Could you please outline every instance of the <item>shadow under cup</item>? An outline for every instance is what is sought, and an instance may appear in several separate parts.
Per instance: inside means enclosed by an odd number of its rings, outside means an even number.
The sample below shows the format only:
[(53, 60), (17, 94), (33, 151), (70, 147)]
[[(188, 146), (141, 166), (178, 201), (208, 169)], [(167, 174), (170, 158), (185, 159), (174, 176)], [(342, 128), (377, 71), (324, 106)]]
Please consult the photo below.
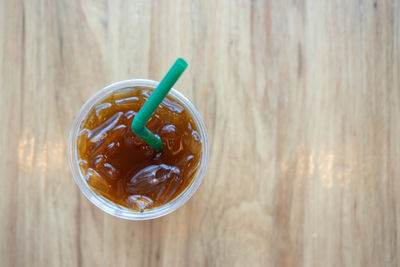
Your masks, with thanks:
[(157, 218), (168, 214), (174, 211), (180, 207), (190, 199), (199, 187), (204, 177), (208, 161), (209, 150), (208, 137), (204, 123), (198, 112), (192, 103), (180, 93), (173, 88), (168, 94), (187, 109), (196, 124), (199, 131), (202, 148), (200, 162), (197, 172), (190, 185), (185, 188), (182, 193), (164, 205), (148, 210), (142, 212), (134, 211), (120, 205), (118, 205), (98, 194), (87, 184), (85, 176), (80, 167), (78, 161), (78, 151), (77, 142), (80, 130), (89, 113), (97, 103), (112, 93), (122, 89), (139, 87), (140, 88), (146, 88), (155, 89), (159, 83), (151, 80), (137, 79), (127, 80), (114, 83), (104, 88), (92, 96), (81, 108), (74, 121), (69, 134), (68, 149), (68, 157), (73, 177), (82, 192), (92, 203), (105, 212), (117, 217), (129, 220), (145, 220)]

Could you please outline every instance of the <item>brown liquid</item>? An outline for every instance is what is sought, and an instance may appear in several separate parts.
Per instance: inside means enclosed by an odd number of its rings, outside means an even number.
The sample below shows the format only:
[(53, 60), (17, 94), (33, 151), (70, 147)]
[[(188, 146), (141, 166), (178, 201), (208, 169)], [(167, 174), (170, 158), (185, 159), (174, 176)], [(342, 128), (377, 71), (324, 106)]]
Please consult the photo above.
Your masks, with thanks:
[(155, 151), (139, 137), (132, 133), (131, 124), (133, 119), (151, 93), (150, 89), (138, 88), (127, 88), (115, 92), (97, 104), (90, 112), (86, 120), (81, 127), (78, 142), (79, 163), (89, 185), (99, 194), (115, 203), (131, 209), (143, 212), (144, 210), (160, 206), (170, 201), (180, 194), (192, 181), (197, 171), (201, 155), (201, 148), (200, 135), (191, 115), (184, 107), (171, 97), (165, 99), (150, 119), (146, 125), (149, 130), (160, 136), (163, 144), (162, 150)]

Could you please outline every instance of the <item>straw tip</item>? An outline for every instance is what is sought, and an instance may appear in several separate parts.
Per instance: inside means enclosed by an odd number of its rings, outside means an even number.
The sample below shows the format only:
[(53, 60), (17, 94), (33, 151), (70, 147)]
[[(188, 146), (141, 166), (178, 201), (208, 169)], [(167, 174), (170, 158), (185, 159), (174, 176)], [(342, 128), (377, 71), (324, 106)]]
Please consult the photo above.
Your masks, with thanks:
[(179, 57), (176, 61), (176, 64), (178, 64), (185, 69), (188, 65), (188, 64), (184, 59)]

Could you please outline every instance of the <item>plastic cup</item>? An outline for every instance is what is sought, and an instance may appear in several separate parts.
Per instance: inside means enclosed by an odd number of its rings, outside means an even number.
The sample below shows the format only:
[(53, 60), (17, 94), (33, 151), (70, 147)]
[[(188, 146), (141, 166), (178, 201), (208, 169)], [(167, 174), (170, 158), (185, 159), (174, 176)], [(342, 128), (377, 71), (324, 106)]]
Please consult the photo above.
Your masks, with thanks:
[(82, 106), (73, 123), (69, 134), (68, 149), (68, 156), (69, 162), (74, 179), (83, 194), (96, 206), (107, 213), (117, 217), (129, 220), (145, 220), (154, 219), (168, 214), (176, 210), (189, 200), (199, 187), (204, 177), (208, 161), (209, 151), (208, 137), (204, 123), (196, 108), (189, 100), (175, 89), (171, 89), (169, 95), (186, 108), (192, 116), (195, 123), (199, 131), (202, 147), (202, 151), (199, 168), (191, 184), (184, 189), (182, 193), (172, 200), (164, 205), (148, 210), (141, 212), (134, 211), (120, 205), (116, 204), (100, 195), (95, 192), (87, 183), (85, 176), (80, 167), (78, 161), (78, 149), (77, 145), (78, 135), (82, 124), (86, 119), (89, 113), (97, 103), (112, 93), (121, 90), (129, 90), (129, 88), (148, 88), (155, 89), (159, 83), (155, 81), (142, 79), (133, 79), (114, 83), (102, 89), (95, 94)]

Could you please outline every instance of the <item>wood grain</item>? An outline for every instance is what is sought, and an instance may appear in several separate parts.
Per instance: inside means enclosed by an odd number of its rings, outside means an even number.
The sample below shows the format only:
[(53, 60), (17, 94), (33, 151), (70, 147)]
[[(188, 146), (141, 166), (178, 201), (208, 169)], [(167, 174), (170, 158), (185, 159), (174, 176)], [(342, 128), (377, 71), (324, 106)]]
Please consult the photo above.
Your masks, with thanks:
[[(400, 1), (366, 1), (238, 0), (148, 1), (142, 0), (88, 1), (0, 0), (0, 214), (0, 266), (400, 266)], [(153, 221), (139, 222), (124, 221), (105, 214), (86, 200), (73, 181), (67, 161), (67, 136), (74, 117), (83, 103), (95, 92), (110, 83), (128, 78), (146, 78), (159, 80), (178, 56), (185, 58), (190, 66), (175, 87), (193, 101), (205, 120), (211, 141), (211, 154), (207, 176), (195, 196), (177, 212)]]

